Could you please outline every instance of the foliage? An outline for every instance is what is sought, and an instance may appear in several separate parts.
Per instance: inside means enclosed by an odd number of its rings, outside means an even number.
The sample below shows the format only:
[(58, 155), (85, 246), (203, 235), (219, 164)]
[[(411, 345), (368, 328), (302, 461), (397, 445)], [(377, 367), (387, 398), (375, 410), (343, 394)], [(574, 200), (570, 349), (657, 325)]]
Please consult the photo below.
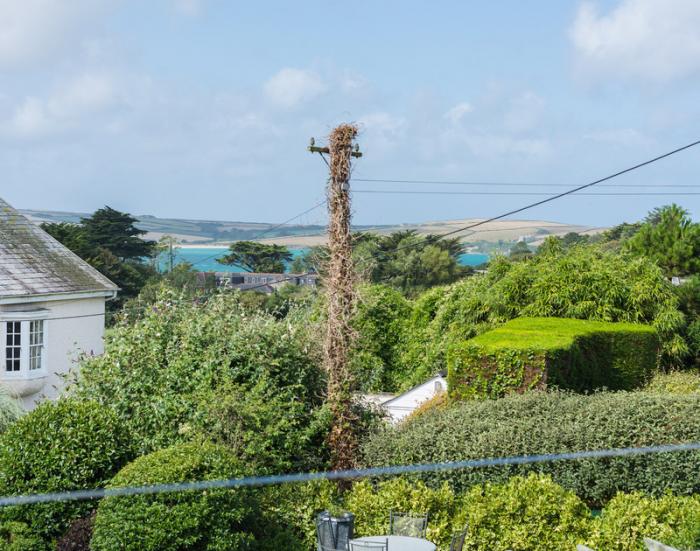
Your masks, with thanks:
[(115, 304), (120, 305), (122, 300), (135, 297), (148, 280), (156, 274), (155, 270), (143, 261), (155, 252), (155, 243), (141, 238), (146, 232), (135, 227), (136, 218), (107, 206), (98, 210), (90, 216), (82, 219), (80, 224), (60, 223), (43, 223), (42, 228), (120, 287), (119, 301)]
[(517, 241), (511, 248), (509, 252), (509, 258), (514, 261), (527, 259), (533, 256), (533, 252), (524, 241)]
[(685, 338), (688, 344), (689, 350), (688, 364), (700, 367), (700, 275), (695, 275), (682, 284), (673, 288), (678, 296), (680, 310), (684, 313), (688, 321), (688, 325), (685, 332)]
[(48, 546), (36, 535), (31, 530), (26, 524), (19, 522), (10, 522), (0, 523), (0, 551), (48, 551)]
[[(174, 551), (184, 549), (197, 549), (211, 551), (247, 549), (254, 544), (257, 506), (250, 490), (243, 488), (236, 488), (131, 496), (109, 497), (102, 500), (98, 508), (91, 545), (93, 551)], [(121, 470), (109, 484), (109, 488), (175, 483), (190, 481), (227, 479), (241, 476), (247, 472), (240, 460), (225, 447), (202, 443), (178, 445), (142, 456)]]
[(626, 248), (634, 254), (647, 257), (659, 265), (667, 276), (681, 276), (700, 272), (700, 224), (693, 223), (687, 211), (676, 204), (672, 204), (652, 210), (638, 231), (625, 244)]
[(454, 346), (448, 356), (450, 397), (454, 398), (499, 397), (509, 392), (551, 387), (581, 391), (605, 387), (612, 389), (631, 389), (644, 383), (657, 365), (658, 339), (653, 328), (639, 324), (599, 322), (583, 320), (555, 318), (517, 318), (496, 329)]
[(251, 272), (281, 273), (285, 272), (285, 263), (292, 261), (292, 253), (284, 246), (272, 244), (267, 244), (251, 241), (237, 241), (230, 244), (229, 249), (229, 253), (224, 257), (217, 259), (218, 263), (230, 265), (238, 265)]
[(486, 549), (490, 551), (523, 550), (559, 551), (565, 549), (574, 549), (575, 545), (584, 541), (590, 528), (591, 519), (588, 508), (575, 494), (560, 487), (549, 478), (531, 473), (526, 477), (513, 477), (502, 485), (489, 483), (472, 488), (459, 502), (461, 507), (454, 520), (454, 529), (464, 526), (469, 527), (465, 544), (468, 549)]
[(351, 359), (353, 372), (361, 390), (366, 392), (379, 391), (395, 391), (400, 387), (406, 376), (403, 372), (403, 366), (399, 362), (399, 356), (406, 329), (406, 323), (411, 312), (411, 305), (396, 289), (383, 285), (363, 285), (359, 290), (357, 308), (352, 320), (352, 326), (358, 334)]
[(664, 394), (700, 394), (700, 374), (696, 371), (673, 371), (668, 373), (658, 373), (651, 379), (646, 387), (646, 391)]
[(441, 547), (449, 545), (451, 533), (451, 522), (455, 501), (454, 494), (447, 484), (435, 489), (428, 488), (425, 484), (401, 478), (396, 478), (389, 481), (379, 483), (376, 487), (367, 481), (361, 481), (354, 484), (350, 492), (345, 496), (343, 504), (345, 508), (355, 514), (355, 531), (360, 536), (375, 535), (389, 533), (389, 514), (390, 510), (423, 514), (428, 514), (429, 519), (427, 539)]
[[(0, 439), (0, 495), (18, 495), (69, 490), (90, 489), (101, 486), (108, 481), (117, 470), (132, 457), (132, 448), (129, 435), (112, 411), (94, 402), (82, 402), (72, 399), (62, 399), (55, 402), (45, 402), (11, 426)], [(90, 503), (75, 501), (55, 503), (8, 507), (0, 511), (1, 520), (24, 522), (47, 543), (64, 533), (72, 520), (84, 515), (91, 507)]]
[(8, 388), (3, 385), (0, 385), (0, 434), (4, 433), (8, 428), (24, 414), (24, 410), (18, 399), (14, 396), (12, 394)]
[(90, 541), (92, 537), (95, 515), (95, 511), (89, 515), (75, 520), (70, 526), (68, 530), (57, 542), (56, 551), (90, 551)]
[[(700, 395), (663, 395), (638, 391), (579, 395), (560, 392), (533, 392), (494, 400), (461, 402), (444, 409), (433, 409), (399, 426), (387, 428), (369, 438), (363, 448), (364, 464), (368, 466), (401, 465), (542, 454), (669, 444), (700, 441)], [(419, 475), (435, 488), (447, 479), (459, 491), (484, 481), (501, 482), (513, 475), (540, 472), (551, 475), (554, 481), (573, 491), (590, 505), (599, 507), (619, 491), (643, 491), (658, 496), (668, 489), (680, 494), (690, 494), (700, 491), (700, 451), (681, 452), (550, 462), (526, 465), (509, 465)]]
[(141, 454), (190, 438), (186, 429), (200, 408), (202, 393), (209, 389), (215, 390), (229, 383), (248, 388), (259, 385), (258, 391), (271, 394), (282, 391), (293, 393), (297, 402), (305, 405), (305, 415), (299, 423), (309, 422), (320, 404), (325, 381), (315, 356), (314, 326), (301, 314), (292, 313), (280, 321), (267, 314), (246, 310), (240, 303), (238, 294), (223, 293), (213, 295), (204, 304), (171, 291), (165, 291), (143, 316), (132, 324), (124, 322), (111, 329), (106, 338), (105, 354), (87, 359), (82, 364), (75, 389), (77, 395), (94, 399), (115, 411), (133, 435)]
[(203, 390), (197, 401), (199, 405), (191, 427), (184, 427), (180, 432), (191, 433), (195, 437), (199, 435), (224, 445), (259, 474), (267, 472), (271, 474), (315, 468), (323, 468), (328, 457), (324, 440), (327, 428), (321, 414), (311, 415), (308, 411), (308, 405), (298, 398), (304, 394), (304, 390), (293, 386), (277, 388), (271, 387), (263, 381), (258, 381), (251, 385), (225, 383), (215, 390)]
[(381, 283), (391, 286), (410, 296), (414, 296), (431, 287), (453, 282), (472, 272), (471, 268), (460, 265), (459, 258), (464, 251), (458, 239), (441, 239), (434, 235), (421, 235), (413, 230), (404, 230), (385, 235), (370, 233), (359, 233), (354, 235), (353, 256), (360, 272), (365, 273), (370, 282)]
[(639, 493), (618, 494), (608, 504), (600, 517), (596, 521), (588, 543), (595, 549), (613, 549), (623, 551), (644, 550), (643, 537), (649, 537), (680, 549), (697, 549), (700, 545), (700, 500), (699, 496), (689, 497), (679, 497), (667, 494), (655, 499)]
[(661, 340), (662, 365), (680, 365), (689, 349), (683, 335), (685, 321), (672, 287), (659, 268), (647, 259), (602, 250), (594, 246), (578, 246), (564, 252), (537, 255), (526, 262), (513, 262), (503, 257), (493, 257), (486, 274), (473, 276), (441, 289), (427, 301), (418, 300), (416, 305), (424, 314), (414, 314), (401, 360), (413, 371), (415, 379), (421, 380), (446, 367), (445, 353), (453, 343), (461, 342), (516, 317), (560, 317), (612, 322), (646, 323), (654, 326)]
[(81, 224), (88, 246), (94, 250), (105, 249), (109, 251), (121, 260), (135, 260), (149, 257), (154, 253), (155, 242), (145, 241), (141, 238), (146, 232), (135, 227), (136, 219), (130, 215), (106, 206), (97, 210), (91, 216), (81, 219)]
[(325, 510), (336, 510), (342, 508), (337, 483), (325, 480), (320, 480), (306, 483), (294, 483), (270, 486), (257, 491), (266, 514), (275, 518), (282, 524), (289, 527), (300, 542), (300, 550), (307, 551), (315, 547), (316, 539), (316, 533), (315, 520), (318, 513)]

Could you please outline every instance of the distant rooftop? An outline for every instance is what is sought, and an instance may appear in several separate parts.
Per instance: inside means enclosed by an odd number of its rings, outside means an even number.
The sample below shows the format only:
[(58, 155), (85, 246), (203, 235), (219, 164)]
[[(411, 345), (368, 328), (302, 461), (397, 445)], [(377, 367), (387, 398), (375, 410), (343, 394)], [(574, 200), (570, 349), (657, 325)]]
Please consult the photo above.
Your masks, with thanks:
[(0, 298), (95, 291), (100, 292), (114, 292), (119, 288), (99, 272), (5, 202), (0, 198)]

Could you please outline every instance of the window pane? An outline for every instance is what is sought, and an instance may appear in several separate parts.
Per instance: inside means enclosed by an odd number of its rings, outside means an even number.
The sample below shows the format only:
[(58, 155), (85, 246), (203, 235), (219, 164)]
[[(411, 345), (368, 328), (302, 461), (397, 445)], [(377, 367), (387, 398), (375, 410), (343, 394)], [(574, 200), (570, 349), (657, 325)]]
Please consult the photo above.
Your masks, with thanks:
[(30, 335), (29, 358), (29, 369), (32, 370), (40, 369), (42, 366), (42, 353), (44, 344), (43, 340), (43, 320), (30, 321)]
[(20, 371), (21, 338), (21, 333), (20, 335), (21, 326), (21, 322), (6, 322), (6, 343), (5, 354), (6, 362), (5, 360), (6, 371)]

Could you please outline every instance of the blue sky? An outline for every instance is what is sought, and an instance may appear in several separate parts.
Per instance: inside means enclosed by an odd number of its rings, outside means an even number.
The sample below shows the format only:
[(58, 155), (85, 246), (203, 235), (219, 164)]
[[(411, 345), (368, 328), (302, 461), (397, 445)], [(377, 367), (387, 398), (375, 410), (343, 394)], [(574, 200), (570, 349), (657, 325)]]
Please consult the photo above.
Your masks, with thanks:
[[(322, 199), (325, 164), (304, 151), (311, 135), (321, 142), (336, 122), (357, 122), (364, 158), (355, 165), (356, 178), (418, 179), (579, 185), (700, 138), (700, 1), (686, 0), (436, 2), (398, 1), (316, 2), (245, 2), (217, 0), (160, 0), (156, 1), (74, 0), (69, 4), (45, 0), (0, 0), (0, 156), (4, 198), (19, 208), (91, 211), (105, 204), (133, 213), (172, 217), (281, 222)], [(389, 195), (357, 193), (354, 199), (355, 222), (369, 224), (488, 217), (540, 198), (523, 196)], [(699, 215), (700, 196), (573, 196), (530, 211), (520, 217), (602, 225), (641, 218), (653, 206), (675, 201)], [(622, 185), (644, 184), (643, 192), (700, 192), (700, 188), (669, 188), (671, 184), (697, 185), (700, 147), (616, 181)], [(353, 189), (507, 191), (515, 188), (400, 185), (354, 182)], [(305, 223), (323, 223), (323, 212), (320, 208), (299, 220)], [(604, 188), (601, 192), (635, 192), (637, 188)], [(544, 193), (554, 188), (529, 187), (522, 190)]]

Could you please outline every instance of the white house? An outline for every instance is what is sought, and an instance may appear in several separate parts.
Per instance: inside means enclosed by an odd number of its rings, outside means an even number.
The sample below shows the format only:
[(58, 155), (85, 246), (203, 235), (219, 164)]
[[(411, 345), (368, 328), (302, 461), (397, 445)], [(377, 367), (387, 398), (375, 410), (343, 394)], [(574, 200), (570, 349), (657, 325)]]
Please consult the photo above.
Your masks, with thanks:
[(388, 394), (368, 394), (363, 396), (363, 400), (367, 403), (380, 407), (386, 411), (392, 422), (396, 423), (402, 420), (410, 414), (421, 404), (439, 394), (447, 391), (447, 386), (446, 373), (440, 372), (426, 381), (396, 396)]
[(41, 399), (57, 397), (64, 383), (64, 378), (81, 354), (101, 354), (103, 349), (105, 301), (115, 297), (118, 289), (116, 285), (6, 203), (0, 198), (0, 382), (8, 387), (22, 399), (25, 408), (32, 409)]

